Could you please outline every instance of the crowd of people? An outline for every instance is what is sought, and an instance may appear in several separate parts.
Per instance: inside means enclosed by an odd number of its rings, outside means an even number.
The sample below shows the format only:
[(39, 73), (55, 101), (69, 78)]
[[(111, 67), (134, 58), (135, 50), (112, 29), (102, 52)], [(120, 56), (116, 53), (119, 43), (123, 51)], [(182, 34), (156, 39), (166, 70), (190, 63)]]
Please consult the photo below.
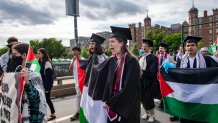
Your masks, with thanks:
[[(89, 51), (90, 57), (86, 60), (81, 55), (81, 48), (76, 46), (72, 49), (74, 58), (73, 56), (69, 69), (74, 75), (77, 101), (76, 105), (77, 109), (74, 115), (69, 119), (72, 121), (77, 120), (81, 117), (80, 110), (80, 103), (85, 97), (79, 88), (78, 72), (76, 60), (82, 61), (79, 67), (84, 70), (86, 74), (84, 83), (84, 87), (88, 87), (88, 90), (93, 92), (93, 93), (101, 95), (101, 100), (105, 103), (101, 106), (107, 111), (107, 123), (140, 123), (140, 117), (149, 122), (155, 122), (156, 115), (154, 111), (155, 107), (154, 98), (161, 100), (159, 81), (157, 77), (157, 73), (162, 67), (163, 62), (167, 60), (179, 68), (184, 68), (195, 69), (211, 67), (218, 67), (218, 50), (213, 54), (209, 54), (207, 47), (202, 48), (198, 51), (197, 46), (202, 37), (187, 36), (184, 40), (182, 45), (178, 47), (178, 51), (169, 50), (169, 53), (167, 52), (169, 47), (166, 43), (159, 43), (157, 52), (151, 52), (152, 47), (154, 47), (153, 41), (148, 39), (143, 39), (143, 43), (139, 53), (140, 57), (135, 57), (129, 50), (127, 44), (128, 40), (132, 40), (130, 28), (117, 27), (111, 26), (112, 35), (109, 40), (109, 47), (112, 53), (112, 56), (105, 56), (102, 45), (105, 40), (106, 39), (96, 34), (92, 34), (89, 43)], [(53, 79), (54, 69), (48, 54), (44, 48), (37, 49), (37, 55), (38, 61), (41, 67), (40, 74), (39, 76), (36, 72), (31, 72), (26, 69), (25, 66), (29, 45), (24, 43), (19, 43), (16, 37), (12, 37), (8, 39), (8, 45), (9, 51), (1, 56), (0, 61), (1, 78), (4, 78), (3, 74), (10, 72), (20, 72), (21, 75), (24, 76), (25, 84), (22, 103), (22, 106), (27, 108), (29, 110), (28, 114), (22, 114), (23, 121), (28, 121), (32, 123), (40, 123), (49, 121), (56, 118), (54, 106), (50, 98), (51, 90), (53, 86)], [(182, 123), (202, 123), (202, 122), (185, 119), (174, 116), (170, 117), (170, 121), (179, 121)], [(38, 83), (41, 85), (35, 85), (31, 79), (32, 74), (38, 77)], [(47, 103), (50, 109), (50, 116), (46, 121), (47, 110), (45, 101)], [(95, 88), (102, 88), (100, 89), (89, 89), (91, 82), (95, 82)], [(102, 74), (97, 74), (94, 78), (92, 75), (96, 70)], [(163, 109), (163, 101), (160, 101), (159, 109)], [(141, 103), (146, 114), (141, 114)], [(104, 80), (106, 81), (100, 83), (99, 80)], [(103, 92), (99, 92), (99, 90), (103, 90)]]

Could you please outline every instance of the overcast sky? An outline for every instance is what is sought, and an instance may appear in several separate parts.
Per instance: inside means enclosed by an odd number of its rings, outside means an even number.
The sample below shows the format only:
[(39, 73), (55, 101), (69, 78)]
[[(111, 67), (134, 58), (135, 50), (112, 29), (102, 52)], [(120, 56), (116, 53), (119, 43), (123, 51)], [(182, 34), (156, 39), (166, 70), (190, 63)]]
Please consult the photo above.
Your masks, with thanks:
[[(78, 36), (89, 36), (93, 33), (104, 31), (110, 31), (110, 25), (117, 26), (128, 27), (128, 24), (133, 23), (143, 22), (144, 17), (148, 14), (146, 10), (149, 10), (149, 13), (148, 13), (152, 20), (152, 25), (157, 24), (168, 26), (174, 23), (181, 23), (185, 20), (187, 20), (188, 15), (188, 11), (192, 6), (192, 0), (79, 0), (80, 13), (80, 17), (78, 19)], [(74, 33), (73, 16), (66, 16), (65, 4), (65, 0), (0, 0), (0, 47), (5, 47), (7, 38), (11, 36), (16, 36), (19, 40), (23, 42), (27, 42), (32, 39), (38, 39), (55, 37), (55, 38), (63, 40), (63, 44), (66, 46), (69, 46), (69, 39), (74, 38)], [(197, 7), (199, 11), (199, 16), (202, 16), (204, 10), (208, 10), (208, 14), (212, 14), (212, 8), (218, 8), (218, 0), (195, 0), (195, 7)]]

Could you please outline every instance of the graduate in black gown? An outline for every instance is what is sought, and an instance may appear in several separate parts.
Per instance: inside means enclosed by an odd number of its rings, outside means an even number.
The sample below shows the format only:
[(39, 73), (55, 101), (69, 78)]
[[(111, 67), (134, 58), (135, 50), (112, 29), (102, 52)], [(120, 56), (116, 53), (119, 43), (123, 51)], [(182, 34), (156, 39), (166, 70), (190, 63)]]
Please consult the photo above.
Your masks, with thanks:
[(92, 93), (93, 97), (91, 98), (95, 99), (100, 97), (104, 103), (103, 108), (107, 110), (108, 114), (108, 123), (140, 123), (140, 69), (139, 64), (136, 58), (132, 56), (127, 47), (127, 40), (131, 40), (131, 33), (129, 28), (115, 27), (111, 26), (112, 32), (113, 34), (109, 40), (109, 46), (112, 52), (113, 56), (109, 58), (97, 66), (96, 71), (98, 71), (95, 77), (95, 86)]
[(145, 53), (139, 60), (139, 62), (141, 70), (141, 100), (143, 107), (145, 110), (145, 116), (144, 114), (142, 118), (148, 120), (148, 122), (154, 122), (155, 117), (154, 110), (155, 106), (154, 102), (154, 98), (156, 93), (158, 83), (157, 82), (158, 63), (158, 61), (157, 57), (149, 52), (151, 47), (153, 47), (153, 41), (145, 39), (143, 39), (143, 43), (142, 48), (145, 52)]
[[(185, 45), (187, 52), (182, 58), (181, 61), (180, 68), (193, 68), (197, 69), (211, 67), (218, 67), (218, 63), (213, 59), (209, 56), (204, 56), (198, 51), (197, 50), (197, 43), (202, 39), (201, 37), (187, 36), (184, 40)], [(206, 122), (195, 121), (181, 118), (180, 121), (182, 123), (204, 123)]]
[(89, 46), (89, 50), (90, 58), (86, 61), (82, 63), (80, 67), (85, 70), (86, 70), (85, 86), (86, 84), (87, 86), (90, 77), (90, 73), (93, 66), (99, 64), (104, 61), (107, 57), (104, 53), (103, 50), (102, 45), (105, 40), (106, 39), (102, 37), (93, 33), (90, 39)]

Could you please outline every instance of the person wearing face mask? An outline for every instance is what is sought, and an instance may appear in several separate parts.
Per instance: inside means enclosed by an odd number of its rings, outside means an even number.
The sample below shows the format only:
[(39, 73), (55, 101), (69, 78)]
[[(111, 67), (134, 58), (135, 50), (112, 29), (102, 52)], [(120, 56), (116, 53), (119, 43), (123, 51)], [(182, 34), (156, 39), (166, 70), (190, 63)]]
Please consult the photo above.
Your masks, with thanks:
[(152, 47), (153, 47), (153, 41), (147, 39), (143, 39), (143, 43), (142, 47), (143, 47), (145, 53), (144, 54), (139, 60), (140, 68), (142, 73), (141, 80), (141, 88), (142, 86), (141, 93), (141, 100), (144, 110), (145, 108), (145, 113), (142, 118), (143, 119), (148, 121), (149, 122), (154, 122), (155, 117), (154, 108), (155, 108), (154, 99), (156, 93), (155, 92), (157, 85), (157, 80), (158, 64), (158, 60), (156, 56), (150, 53), (149, 49)]
[[(45, 123), (45, 117), (47, 113), (47, 109), (46, 104), (45, 94), (43, 85), (42, 80), (39, 74), (35, 72), (29, 71), (27, 70), (26, 65), (26, 60), (28, 52), (29, 46), (28, 44), (24, 43), (19, 43), (21, 44), (14, 45), (12, 48), (12, 54), (11, 52), (12, 57), (11, 60), (16, 64), (12, 66), (9, 63), (7, 67), (13, 67), (14, 71), (10, 71), (13, 72), (19, 72), (19, 75), (24, 77), (25, 84), (24, 87), (24, 91), (22, 95), (21, 107), (22, 117), (22, 122), (25, 123)], [(3, 73), (6, 74), (8, 73)], [(5, 77), (4, 75), (3, 78)]]
[(7, 41), (8, 45), (7, 46), (9, 49), (9, 51), (8, 51), (0, 57), (0, 66), (4, 73), (5, 72), (13, 72), (15, 69), (16, 64), (12, 61), (12, 54), (11, 56), (12, 50), (12, 46), (16, 44), (18, 44), (18, 39), (15, 37), (10, 37)]
[(90, 81), (90, 85), (93, 81), (95, 88), (91, 89), (90, 93), (92, 97), (97, 99), (102, 98), (103, 109), (107, 111), (107, 123), (140, 123), (140, 89), (141, 91), (140, 82), (140, 67), (138, 61), (129, 51), (127, 47), (127, 41), (132, 39), (130, 29), (128, 28), (117, 27), (111, 26), (112, 33), (113, 33), (109, 40), (109, 46), (111, 50), (113, 55), (97, 66), (93, 66), (93, 71), (97, 72), (94, 77)]

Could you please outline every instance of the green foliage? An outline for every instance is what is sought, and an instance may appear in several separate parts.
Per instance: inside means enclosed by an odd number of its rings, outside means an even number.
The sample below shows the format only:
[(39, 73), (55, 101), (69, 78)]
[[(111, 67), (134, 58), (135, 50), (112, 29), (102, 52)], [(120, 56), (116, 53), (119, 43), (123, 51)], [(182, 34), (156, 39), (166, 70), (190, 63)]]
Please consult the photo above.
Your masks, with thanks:
[(31, 47), (32, 47), (34, 52), (36, 53), (39, 48), (45, 48), (49, 55), (51, 59), (55, 58), (59, 58), (64, 56), (65, 55), (66, 57), (66, 49), (63, 45), (61, 40), (58, 40), (54, 38), (47, 38), (49, 39), (44, 38), (42, 41), (36, 40), (31, 40), (30, 43)]
[(110, 49), (111, 48), (105, 48), (105, 53), (109, 58), (112, 54), (112, 53)]
[(174, 50), (174, 51), (178, 50), (180, 45), (181, 45), (181, 34), (179, 33), (173, 33), (175, 34), (167, 35), (165, 36), (163, 40), (163, 42), (169, 45), (169, 48)]
[(203, 40), (202, 39), (199, 43), (198, 41), (198, 46), (197, 46), (199, 50), (203, 47), (205, 47), (206, 46)]
[(163, 42), (164, 37), (168, 34), (164, 31), (160, 29), (152, 29), (151, 31), (147, 32), (146, 37), (146, 38), (154, 41), (154, 50), (156, 51), (158, 48), (158, 44), (161, 42)]
[(135, 42), (131, 48), (132, 53), (136, 56), (138, 57), (139, 55), (139, 48), (137, 44)]
[(82, 57), (87, 59), (89, 56), (88, 50), (89, 49), (86, 48), (82, 49), (81, 55)]
[(0, 56), (7, 52), (9, 49), (8, 47), (3, 47), (5, 48), (1, 48), (0, 51)]
[(181, 35), (180, 33), (176, 33), (169, 35), (164, 31), (160, 29), (153, 29), (146, 34), (146, 38), (154, 41), (154, 51), (157, 51), (158, 49), (158, 44), (161, 42), (168, 44), (169, 48), (173, 49), (174, 50), (178, 50), (179, 46), (181, 43)]

